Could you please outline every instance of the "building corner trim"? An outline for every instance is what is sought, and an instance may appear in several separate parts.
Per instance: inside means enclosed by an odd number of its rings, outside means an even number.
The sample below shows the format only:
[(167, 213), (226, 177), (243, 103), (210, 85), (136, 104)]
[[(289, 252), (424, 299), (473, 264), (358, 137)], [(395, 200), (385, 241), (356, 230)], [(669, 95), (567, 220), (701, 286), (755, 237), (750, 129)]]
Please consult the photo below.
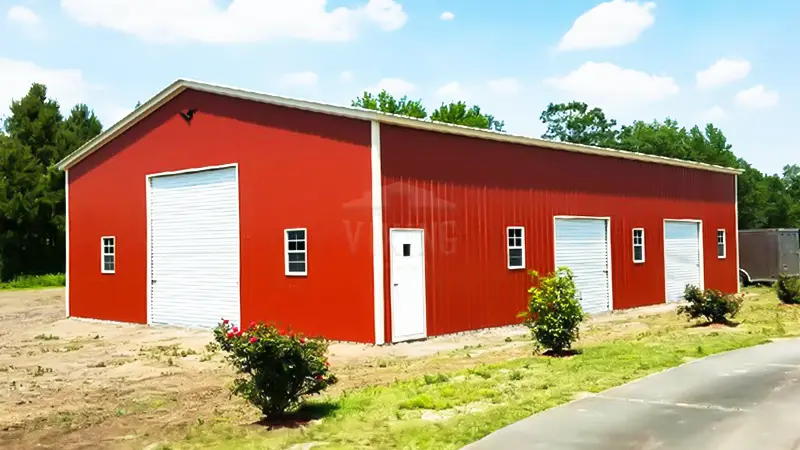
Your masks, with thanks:
[(65, 170), (65, 316), (70, 318), (70, 275), (69, 271), (70, 261), (70, 237), (69, 214), (69, 170)]
[(738, 175), (734, 175), (734, 187), (735, 209), (735, 228), (736, 260), (736, 280), (737, 288), (736, 290), (737, 294), (741, 292), (740, 273), (740, 261), (739, 238), (739, 231), (738, 208)]
[(371, 193), (372, 203), (371, 207), (373, 263), (374, 311), (375, 345), (381, 345), (385, 343), (384, 298), (384, 252), (382, 186), (380, 125), (379, 121), (371, 121)]

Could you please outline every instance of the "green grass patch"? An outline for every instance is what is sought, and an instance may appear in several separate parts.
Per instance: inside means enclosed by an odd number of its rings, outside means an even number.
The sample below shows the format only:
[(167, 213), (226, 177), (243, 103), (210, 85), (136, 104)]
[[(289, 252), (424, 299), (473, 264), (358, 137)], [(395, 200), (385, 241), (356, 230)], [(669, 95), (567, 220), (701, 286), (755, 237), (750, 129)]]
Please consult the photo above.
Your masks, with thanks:
[(60, 287), (65, 286), (66, 281), (65, 274), (49, 274), (45, 275), (21, 275), (7, 282), (0, 282), (0, 290), (41, 289), (39, 288), (56, 287)]
[(579, 347), (580, 353), (566, 358), (532, 356), (441, 375), (434, 374), (385, 386), (359, 388), (334, 397), (312, 401), (309, 406), (327, 406), (330, 413), (320, 421), (299, 429), (284, 428), (270, 431), (256, 427), (244, 427), (220, 420), (194, 427), (182, 441), (170, 444), (171, 448), (211, 448), (230, 449), (281, 448), (304, 442), (326, 442), (325, 449), (379, 448), (455, 449), (474, 441), (502, 427), (535, 413), (569, 401), (586, 392), (596, 393), (703, 356), (765, 343), (771, 338), (800, 334), (800, 308), (782, 308), (770, 290), (752, 290), (759, 295), (746, 301), (735, 328), (694, 327), (673, 312), (650, 317), (641, 316), (630, 319), (646, 325), (648, 329), (623, 337), (611, 336)]

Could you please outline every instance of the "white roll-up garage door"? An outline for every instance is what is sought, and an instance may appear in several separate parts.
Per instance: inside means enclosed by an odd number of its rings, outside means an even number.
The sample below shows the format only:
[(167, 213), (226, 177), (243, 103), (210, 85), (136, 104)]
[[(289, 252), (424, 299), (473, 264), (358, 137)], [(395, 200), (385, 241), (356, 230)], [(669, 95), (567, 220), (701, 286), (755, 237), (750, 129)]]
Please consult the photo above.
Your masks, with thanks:
[(608, 226), (608, 221), (604, 219), (572, 218), (556, 218), (555, 223), (555, 253), (556, 267), (567, 267), (572, 271), (575, 284), (581, 298), (581, 304), (586, 313), (596, 313), (611, 310)]
[(686, 285), (690, 284), (702, 288), (700, 222), (686, 221), (664, 221), (665, 274), (667, 302), (681, 301)]
[(240, 294), (239, 225), (237, 168), (226, 168), (152, 177), (150, 181), (149, 206), (149, 224), (151, 284), (149, 316), (150, 323), (185, 326), (214, 327), (223, 317), (239, 324), (240, 318)]

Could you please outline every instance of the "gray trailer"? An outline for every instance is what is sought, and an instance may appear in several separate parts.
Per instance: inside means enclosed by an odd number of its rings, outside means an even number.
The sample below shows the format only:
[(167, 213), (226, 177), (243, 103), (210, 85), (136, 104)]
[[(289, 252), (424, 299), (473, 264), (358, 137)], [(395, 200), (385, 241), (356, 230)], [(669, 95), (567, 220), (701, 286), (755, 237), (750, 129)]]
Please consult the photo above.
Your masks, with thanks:
[(781, 273), (796, 275), (800, 274), (800, 234), (798, 229), (753, 229), (753, 230), (739, 230), (740, 279), (743, 285), (755, 283), (770, 283), (775, 281)]

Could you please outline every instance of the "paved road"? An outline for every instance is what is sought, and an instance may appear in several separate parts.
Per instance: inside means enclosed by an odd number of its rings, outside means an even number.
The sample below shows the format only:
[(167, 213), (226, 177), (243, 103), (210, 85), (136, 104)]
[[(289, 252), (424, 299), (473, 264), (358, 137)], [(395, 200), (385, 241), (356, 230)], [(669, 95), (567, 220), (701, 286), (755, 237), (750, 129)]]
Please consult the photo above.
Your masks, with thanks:
[(708, 357), (535, 415), (500, 430), (465, 448), (471, 450), (501, 449), (614, 450), (720, 449), (731, 450), (800, 450), (800, 340), (784, 340), (774, 343)]

